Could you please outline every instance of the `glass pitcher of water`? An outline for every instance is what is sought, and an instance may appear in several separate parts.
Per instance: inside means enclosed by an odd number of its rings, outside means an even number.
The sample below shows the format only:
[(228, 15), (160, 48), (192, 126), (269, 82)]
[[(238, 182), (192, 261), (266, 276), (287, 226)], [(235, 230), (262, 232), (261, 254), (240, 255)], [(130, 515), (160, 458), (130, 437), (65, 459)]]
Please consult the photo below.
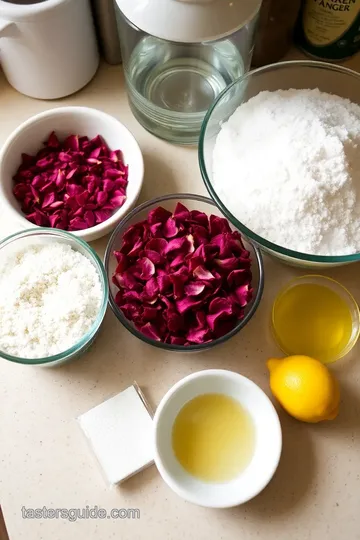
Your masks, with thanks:
[(197, 144), (203, 118), (209, 106), (222, 90), (249, 69), (254, 43), (254, 33), (261, 0), (116, 0), (117, 14), (123, 62), (129, 102), (134, 115), (144, 128), (161, 138), (180, 144)]

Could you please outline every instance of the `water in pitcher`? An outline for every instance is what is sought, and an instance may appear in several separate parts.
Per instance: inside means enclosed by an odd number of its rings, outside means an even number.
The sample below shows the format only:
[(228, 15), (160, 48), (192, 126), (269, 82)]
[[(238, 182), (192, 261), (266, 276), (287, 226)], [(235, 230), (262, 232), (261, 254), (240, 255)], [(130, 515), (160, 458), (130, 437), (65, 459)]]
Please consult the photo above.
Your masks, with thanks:
[(244, 72), (244, 65), (238, 49), (230, 40), (203, 44), (181, 44), (168, 42), (152, 36), (145, 36), (135, 47), (125, 68), (130, 103), (135, 114), (144, 127), (161, 137), (168, 138), (168, 131), (172, 131), (174, 139), (181, 143), (182, 133), (188, 141), (193, 131), (195, 144), (197, 142), (199, 130), (206, 110), (222, 90)]

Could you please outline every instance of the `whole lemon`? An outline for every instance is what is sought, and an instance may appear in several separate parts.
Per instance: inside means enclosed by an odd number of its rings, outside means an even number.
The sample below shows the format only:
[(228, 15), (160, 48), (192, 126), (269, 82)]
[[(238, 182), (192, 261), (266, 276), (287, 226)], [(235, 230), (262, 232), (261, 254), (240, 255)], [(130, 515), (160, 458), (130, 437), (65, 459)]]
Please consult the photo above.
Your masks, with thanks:
[(281, 359), (271, 358), (266, 362), (270, 373), (270, 387), (273, 394), (288, 413), (297, 419), (305, 422), (314, 423), (326, 420), (332, 420), (337, 416), (338, 412), (340, 397), (339, 387), (337, 381), (327, 367), (319, 361), (307, 356), (296, 355)]

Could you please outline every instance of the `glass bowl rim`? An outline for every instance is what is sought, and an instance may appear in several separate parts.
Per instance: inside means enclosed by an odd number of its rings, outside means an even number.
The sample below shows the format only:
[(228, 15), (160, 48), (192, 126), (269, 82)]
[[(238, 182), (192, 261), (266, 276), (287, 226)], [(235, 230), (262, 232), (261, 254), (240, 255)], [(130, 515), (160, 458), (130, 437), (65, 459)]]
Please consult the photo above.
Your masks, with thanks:
[(283, 347), (274, 322), (275, 318), (275, 312), (279, 301), (286, 292), (298, 284), (301, 284), (302, 280), (315, 280), (320, 282), (324, 282), (324, 286), (329, 286), (328, 283), (332, 284), (336, 288), (341, 290), (346, 297), (347, 305), (351, 304), (356, 314), (357, 326), (358, 326), (355, 336), (350, 337), (349, 341), (340, 354), (335, 356), (330, 361), (322, 362), (326, 365), (334, 363), (348, 354), (355, 347), (360, 335), (360, 311), (359, 306), (355, 298), (348, 288), (337, 280), (331, 277), (319, 274), (304, 274), (304, 275), (293, 277), (284, 285), (278, 291), (273, 301), (271, 309), (271, 327), (274, 340), (282, 352), (288, 356), (295, 354), (290, 352)]
[(309, 60), (291, 60), (270, 64), (253, 70), (248, 72), (237, 79), (223, 90), (212, 103), (205, 116), (202, 125), (200, 133), (198, 152), (198, 158), (201, 175), (207, 190), (214, 201), (226, 218), (249, 239), (250, 239), (262, 248), (266, 248), (272, 252), (302, 261), (321, 263), (348, 263), (360, 261), (360, 252), (347, 255), (315, 255), (296, 251), (284, 247), (267, 240), (254, 232), (237, 219), (225, 206), (215, 191), (208, 176), (204, 156), (204, 144), (207, 127), (211, 117), (214, 111), (225, 95), (231, 91), (234, 87), (255, 75), (296, 66), (301, 67), (322, 69), (339, 73), (358, 79), (360, 84), (360, 74), (351, 69), (333, 64), (319, 61)]
[(33, 358), (24, 358), (11, 355), (0, 350), (0, 357), (15, 363), (26, 365), (44, 365), (64, 360), (75, 355), (79, 351), (87, 344), (96, 333), (101, 324), (106, 312), (109, 293), (109, 289), (107, 277), (102, 261), (95, 251), (88, 243), (68, 232), (60, 229), (51, 229), (47, 227), (37, 227), (19, 231), (8, 236), (0, 241), (0, 249), (13, 242), (23, 237), (31, 236), (46, 235), (55, 237), (59, 236), (72, 241), (76, 244), (79, 244), (90, 256), (94, 262), (101, 282), (102, 296), (101, 305), (97, 316), (93, 324), (86, 334), (77, 342), (71, 347), (57, 354), (45, 357)]
[[(125, 317), (120, 309), (116, 304), (110, 288), (109, 292), (109, 304), (114, 314), (127, 330), (128, 330), (136, 337), (148, 344), (164, 350), (180, 352), (191, 352), (209, 349), (215, 346), (223, 343), (232, 337), (242, 329), (251, 319), (255, 313), (261, 300), (264, 288), (264, 265), (260, 249), (247, 238), (244, 239), (251, 244), (254, 251), (259, 274), (259, 280), (257, 289), (252, 306), (244, 318), (229, 332), (223, 336), (208, 343), (188, 345), (188, 346), (170, 344), (150, 339), (135, 328), (129, 320)], [(139, 213), (154, 205), (167, 201), (183, 199), (186, 200), (193, 200), (211, 205), (219, 210), (213, 200), (207, 197), (201, 195), (188, 193), (174, 193), (157, 197), (147, 201), (139, 205), (135, 208), (122, 220), (119, 223), (113, 232), (108, 242), (105, 253), (104, 264), (106, 273), (109, 279), (109, 266), (115, 241), (120, 232), (125, 230), (129, 221)]]

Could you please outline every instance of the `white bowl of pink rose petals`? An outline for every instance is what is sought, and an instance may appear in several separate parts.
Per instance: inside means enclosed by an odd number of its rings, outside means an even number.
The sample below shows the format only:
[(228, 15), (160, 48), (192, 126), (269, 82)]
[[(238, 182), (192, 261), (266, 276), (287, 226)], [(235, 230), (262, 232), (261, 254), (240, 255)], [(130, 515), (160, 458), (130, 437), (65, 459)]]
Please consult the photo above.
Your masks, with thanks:
[(143, 181), (144, 169), (142, 153), (134, 137), (122, 123), (115, 118), (99, 110), (83, 107), (60, 107), (33, 116), (17, 128), (6, 141), (0, 153), (0, 196), (10, 215), (24, 228), (39, 226), (66, 230), (87, 241), (95, 240), (111, 232), (119, 222), (134, 206), (139, 196)]

